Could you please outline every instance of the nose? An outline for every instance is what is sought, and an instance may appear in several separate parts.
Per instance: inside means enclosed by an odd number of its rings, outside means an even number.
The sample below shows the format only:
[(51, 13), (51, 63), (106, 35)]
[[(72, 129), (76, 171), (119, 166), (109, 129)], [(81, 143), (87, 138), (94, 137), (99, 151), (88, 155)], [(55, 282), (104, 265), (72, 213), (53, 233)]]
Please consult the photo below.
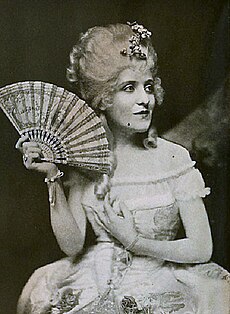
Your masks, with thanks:
[(144, 106), (144, 107), (148, 106), (149, 100), (148, 94), (146, 92), (144, 88), (140, 88), (137, 93), (136, 103), (140, 106)]

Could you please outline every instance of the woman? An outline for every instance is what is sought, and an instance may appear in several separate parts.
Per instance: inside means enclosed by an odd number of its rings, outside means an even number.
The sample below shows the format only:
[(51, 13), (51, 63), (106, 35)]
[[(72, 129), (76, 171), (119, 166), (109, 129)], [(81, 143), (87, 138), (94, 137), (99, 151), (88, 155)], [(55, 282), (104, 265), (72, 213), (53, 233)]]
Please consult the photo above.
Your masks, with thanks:
[[(68, 180), (62, 180), (62, 174), (55, 164), (36, 162), (41, 156), (41, 151), (36, 143), (27, 142), (25, 137), (18, 140), (17, 147), (23, 153), (25, 167), (45, 173), (51, 202), (50, 207), (52, 227), (60, 247), (69, 257), (39, 269), (34, 273), (23, 290), (18, 306), (18, 313), (188, 313), (229, 313), (229, 274), (215, 264), (202, 264), (209, 261), (212, 253), (212, 242), (208, 220), (201, 198), (209, 193), (198, 170), (194, 168), (194, 164), (185, 148), (156, 137), (151, 123), (154, 107), (161, 104), (163, 93), (157, 73), (157, 56), (149, 40), (151, 33), (136, 23), (128, 25), (121, 24), (91, 28), (82, 36), (70, 55), (70, 65), (67, 71), (67, 76), (79, 95), (87, 101), (100, 117), (106, 129), (111, 148), (111, 173), (102, 178), (71, 169)], [(83, 252), (87, 220), (91, 223), (97, 239), (97, 244)], [(175, 239), (181, 221), (187, 236), (180, 239)], [(148, 136), (140, 146), (140, 137), (147, 132)]]

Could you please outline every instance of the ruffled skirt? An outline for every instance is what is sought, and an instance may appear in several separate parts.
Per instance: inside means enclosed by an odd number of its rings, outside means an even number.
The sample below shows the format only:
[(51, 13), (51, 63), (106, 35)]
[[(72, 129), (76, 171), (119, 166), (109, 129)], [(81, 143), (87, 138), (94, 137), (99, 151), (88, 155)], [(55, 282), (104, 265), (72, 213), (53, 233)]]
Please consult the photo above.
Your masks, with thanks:
[(230, 314), (230, 274), (219, 266), (213, 263), (191, 265), (168, 263), (148, 257), (133, 256), (127, 251), (113, 243), (98, 243), (90, 249), (83, 255), (77, 259), (65, 258), (36, 270), (29, 280), (23, 290), (18, 303), (18, 314), (59, 314), (66, 313), (70, 314), (87, 313), (129, 314), (133, 313), (144, 314), (164, 314), (168, 313), (189, 314), (195, 313), (202, 314)]

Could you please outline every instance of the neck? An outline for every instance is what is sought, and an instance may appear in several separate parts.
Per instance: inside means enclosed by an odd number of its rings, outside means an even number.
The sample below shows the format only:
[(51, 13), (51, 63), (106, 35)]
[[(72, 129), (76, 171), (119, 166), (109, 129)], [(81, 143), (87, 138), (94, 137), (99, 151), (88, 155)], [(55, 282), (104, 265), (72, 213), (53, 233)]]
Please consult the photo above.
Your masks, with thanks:
[(135, 132), (131, 130), (118, 127), (115, 125), (111, 125), (110, 123), (110, 127), (114, 138), (115, 148), (116, 149), (128, 148), (130, 149), (139, 147), (143, 147), (142, 144), (142, 134), (140, 133)]

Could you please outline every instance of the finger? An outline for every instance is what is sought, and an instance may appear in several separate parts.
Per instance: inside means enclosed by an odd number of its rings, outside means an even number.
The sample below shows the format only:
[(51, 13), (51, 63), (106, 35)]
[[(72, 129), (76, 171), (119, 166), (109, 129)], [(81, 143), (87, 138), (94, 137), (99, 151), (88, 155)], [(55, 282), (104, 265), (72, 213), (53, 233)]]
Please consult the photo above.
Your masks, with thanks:
[(29, 140), (29, 137), (27, 136), (21, 136), (18, 140), (15, 145), (15, 148), (21, 151), (22, 151), (22, 145), (24, 142)]
[(39, 148), (39, 147), (38, 143), (34, 142), (24, 142), (22, 145), (22, 152), (23, 154), (27, 154), (31, 152), (33, 149), (34, 148)]
[(34, 146), (29, 146), (26, 151), (28, 153), (26, 154), (35, 153), (39, 153), (37, 154), (42, 155), (42, 151), (40, 147)]
[(24, 142), (22, 145), (23, 148), (27, 148), (27, 149), (31, 147), (38, 147), (39, 149), (39, 144), (36, 142)]
[(111, 232), (109, 222), (103, 221), (99, 218), (98, 214), (96, 214), (95, 217), (95, 219), (99, 226), (100, 226), (106, 230), (106, 231), (110, 233)]
[(105, 196), (104, 201), (104, 208), (106, 211), (107, 213), (107, 209), (108, 211), (111, 207), (109, 198), (110, 198), (109, 194), (108, 192)]
[(109, 193), (107, 193), (104, 200), (104, 210), (106, 215), (108, 216), (109, 220), (113, 220), (116, 216), (117, 218), (117, 216), (113, 210), (113, 209), (110, 204), (109, 199)]
[(110, 222), (107, 215), (105, 215), (105, 213), (101, 211), (97, 212), (99, 211), (95, 211), (96, 216), (103, 225), (107, 226)]
[(120, 208), (120, 210), (122, 213), (125, 219), (128, 219), (132, 218), (132, 215), (127, 206), (124, 202), (121, 201), (119, 204)]
[(109, 191), (109, 187), (107, 186), (105, 187), (104, 188), (104, 194), (107, 194)]
[(32, 162), (33, 161), (36, 159), (40, 159), (41, 158), (39, 153), (37, 152), (32, 152), (28, 154), (29, 158), (31, 158)]
[(120, 208), (120, 202), (117, 198), (112, 204), (113, 211), (120, 217), (124, 218), (123, 214)]
[(33, 161), (33, 158), (27, 155), (23, 155), (23, 160), (24, 166), (28, 169), (32, 169), (30, 170), (35, 169), (36, 169), (36, 165)]
[(114, 203), (116, 202), (118, 198), (117, 195), (111, 195), (111, 193), (108, 193), (109, 197), (109, 201), (111, 206), (113, 207)]
[(23, 162), (25, 166), (28, 169), (30, 169), (37, 170), (41, 163), (40, 162), (41, 158), (39, 154), (40, 153), (32, 153), (28, 154), (24, 154), (23, 157)]

